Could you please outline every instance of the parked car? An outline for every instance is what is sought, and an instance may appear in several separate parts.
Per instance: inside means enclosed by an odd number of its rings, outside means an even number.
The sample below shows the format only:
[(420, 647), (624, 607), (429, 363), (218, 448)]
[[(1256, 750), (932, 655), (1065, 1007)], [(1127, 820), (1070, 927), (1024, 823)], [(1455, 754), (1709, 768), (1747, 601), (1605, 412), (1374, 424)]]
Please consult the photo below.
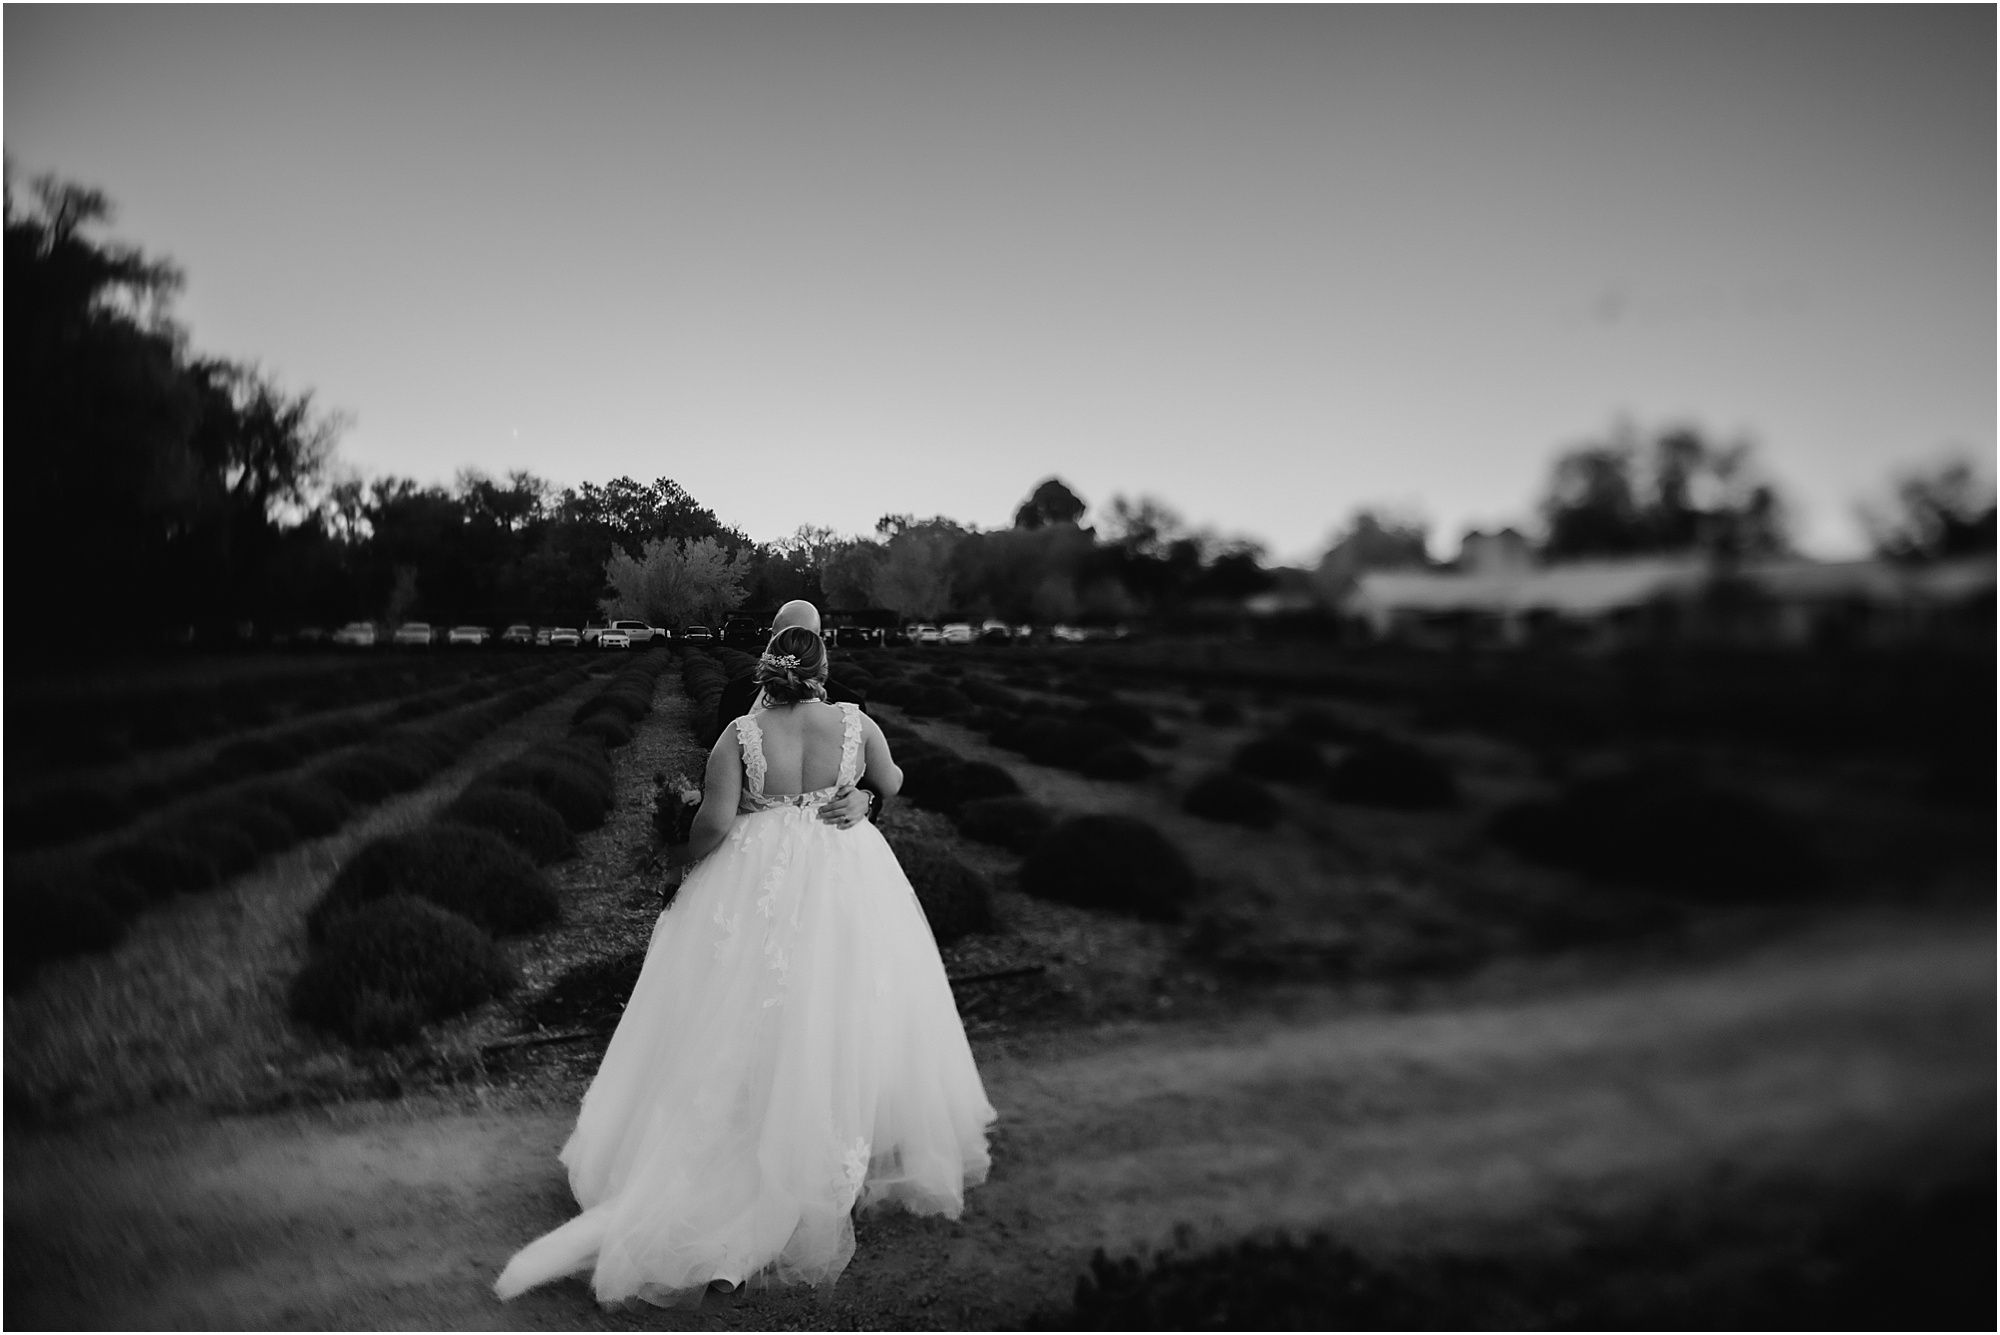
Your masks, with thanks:
[(833, 633), (835, 646), (843, 648), (860, 648), (870, 646), (876, 642), (876, 633), (872, 628), (852, 625), (844, 625), (835, 629)]
[(902, 626), (887, 628), (883, 633), (882, 642), (885, 647), (899, 647), (908, 646), (911, 642), (910, 629)]
[(517, 623), (506, 627), (500, 637), (500, 644), (505, 645), (531, 645), (536, 643), (536, 631), (531, 625)]
[(579, 634), (583, 644), (594, 644), (598, 637), (606, 627), (602, 624), (587, 621)]
[(747, 651), (761, 651), (771, 637), (768, 625), (752, 618), (732, 617), (725, 622), (721, 637), (722, 645)]
[(550, 631), (548, 642), (549, 646), (553, 648), (567, 647), (572, 648), (581, 647), (581, 638), (576, 628), (556, 627)]
[(941, 630), (941, 641), (946, 644), (970, 644), (976, 641), (977, 633), (971, 624), (963, 622), (947, 623)]
[(371, 647), (377, 645), (380, 641), (378, 629), (374, 623), (366, 621), (353, 621), (343, 625), (333, 633), (332, 642), (337, 646), (360, 647)]
[(666, 632), (639, 620), (613, 620), (609, 626), (610, 630), (624, 633), (633, 647), (648, 646), (656, 642), (664, 643), (668, 638)]
[(1021, 624), (1013, 628), (1013, 641), (1024, 642), (1031, 640), (1034, 634), (1034, 627), (1030, 624)]
[(715, 635), (712, 629), (706, 625), (690, 624), (682, 629), (680, 636), (681, 642), (692, 645), (709, 645), (714, 643)]
[(472, 625), (453, 626), (448, 633), (446, 640), (448, 646), (464, 645), (481, 646), (487, 643), (491, 634), (487, 627)]
[(1087, 633), (1081, 628), (1063, 624), (1057, 624), (1051, 630), (1050, 635), (1053, 640), (1065, 643), (1080, 643), (1085, 641), (1088, 637)]
[(538, 627), (534, 635), (534, 644), (538, 647), (545, 647), (549, 646), (553, 632), (553, 627)]
[(1005, 644), (1012, 642), (1013, 634), (1011, 628), (1003, 621), (989, 618), (980, 625), (978, 638), (982, 643)]
[(611, 649), (628, 650), (632, 648), (632, 641), (626, 632), (607, 628), (601, 630), (594, 641), (599, 649)]
[(937, 626), (920, 623), (910, 626), (909, 631), (910, 642), (918, 646), (939, 644), (942, 637)]
[(434, 633), (432, 626), (425, 622), (412, 621), (403, 623), (394, 631), (393, 642), (396, 646), (428, 646), (433, 643)]

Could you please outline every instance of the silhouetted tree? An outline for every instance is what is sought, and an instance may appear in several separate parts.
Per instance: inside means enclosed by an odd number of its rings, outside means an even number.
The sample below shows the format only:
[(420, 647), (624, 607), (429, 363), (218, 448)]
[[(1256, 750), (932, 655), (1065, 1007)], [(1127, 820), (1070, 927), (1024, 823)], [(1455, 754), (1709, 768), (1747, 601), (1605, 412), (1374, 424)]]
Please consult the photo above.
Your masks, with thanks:
[(1897, 482), (1893, 506), (1885, 513), (1868, 507), (1862, 511), (1878, 554), (1889, 560), (1915, 563), (1996, 551), (1996, 511), (1992, 485), (1981, 480), (1967, 461), (1953, 460), (1929, 470), (1905, 473)]
[(1548, 528), (1544, 554), (1553, 559), (1698, 551), (1733, 557), (1771, 556), (1787, 549), (1784, 509), (1774, 486), (1758, 478), (1748, 443), (1718, 447), (1687, 429), (1668, 430), (1643, 447), (1628, 427), (1619, 427), (1608, 442), (1587, 444), (1562, 456), (1555, 465), (1541, 509)]
[(1427, 542), (1427, 526), (1415, 519), (1396, 516), (1384, 510), (1364, 508), (1356, 510), (1341, 533), (1322, 558), (1312, 575), (1313, 586), (1321, 601), (1331, 605), (1347, 594), (1364, 572), (1385, 569), (1425, 569), (1430, 563)]
[(1030, 529), (1058, 523), (1078, 523), (1086, 508), (1085, 503), (1058, 478), (1052, 477), (1041, 482), (1017, 510), (1014, 519), (1015, 527)]

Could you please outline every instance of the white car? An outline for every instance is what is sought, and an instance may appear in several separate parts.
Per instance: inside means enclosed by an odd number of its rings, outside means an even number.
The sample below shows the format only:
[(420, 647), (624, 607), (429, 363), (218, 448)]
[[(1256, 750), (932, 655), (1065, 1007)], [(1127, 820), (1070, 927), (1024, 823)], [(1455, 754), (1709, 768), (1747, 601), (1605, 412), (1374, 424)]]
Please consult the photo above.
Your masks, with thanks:
[(947, 623), (941, 630), (941, 642), (948, 644), (973, 644), (977, 639), (977, 631), (970, 623)]
[(433, 641), (433, 630), (429, 623), (412, 621), (403, 623), (394, 632), (393, 643), (398, 646), (429, 646)]
[(1010, 643), (1013, 637), (1013, 630), (1003, 621), (992, 618), (983, 622), (979, 628), (978, 637), (981, 642), (1003, 644)]
[(927, 624), (917, 624), (909, 628), (909, 638), (911, 643), (918, 645), (936, 644), (940, 642), (942, 637), (940, 630), (936, 626)]
[(598, 648), (628, 650), (632, 647), (632, 641), (625, 631), (614, 629), (603, 629), (597, 635), (595, 641)]
[(447, 636), (447, 645), (465, 645), (480, 646), (486, 644), (490, 636), (488, 628), (482, 626), (460, 625), (451, 628)]
[(1052, 639), (1060, 642), (1071, 643), (1080, 643), (1089, 638), (1084, 629), (1063, 624), (1058, 624), (1053, 627), (1050, 633)]
[(636, 620), (615, 620), (610, 623), (608, 630), (623, 633), (627, 638), (630, 646), (649, 646), (657, 639), (664, 640), (665, 632), (658, 629), (645, 622)]
[(356, 621), (344, 624), (332, 634), (332, 642), (338, 646), (371, 647), (379, 642), (378, 630), (374, 623), (365, 621)]
[(576, 628), (555, 627), (550, 632), (547, 643), (552, 647), (579, 647), (582, 641)]

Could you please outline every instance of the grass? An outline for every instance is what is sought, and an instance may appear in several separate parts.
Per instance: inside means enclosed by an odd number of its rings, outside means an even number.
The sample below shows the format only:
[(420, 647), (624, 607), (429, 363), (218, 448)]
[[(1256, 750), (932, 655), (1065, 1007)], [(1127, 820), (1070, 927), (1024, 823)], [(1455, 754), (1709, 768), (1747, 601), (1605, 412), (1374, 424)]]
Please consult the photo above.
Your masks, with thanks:
[(449, 801), (466, 779), (542, 737), (560, 737), (575, 703), (597, 683), (584, 683), (479, 742), (427, 788), (387, 804), (329, 838), (295, 847), (215, 890), (174, 901), (137, 919), (117, 950), (50, 964), (32, 987), (7, 1000), (4, 1034), (8, 1115), (55, 1121), (188, 1101), (225, 1108), (244, 1107), (300, 1086), (339, 1086), (367, 1062), (294, 1024), (287, 1016), (286, 984), (304, 961), (304, 917), (348, 856), (366, 841), (419, 827)]

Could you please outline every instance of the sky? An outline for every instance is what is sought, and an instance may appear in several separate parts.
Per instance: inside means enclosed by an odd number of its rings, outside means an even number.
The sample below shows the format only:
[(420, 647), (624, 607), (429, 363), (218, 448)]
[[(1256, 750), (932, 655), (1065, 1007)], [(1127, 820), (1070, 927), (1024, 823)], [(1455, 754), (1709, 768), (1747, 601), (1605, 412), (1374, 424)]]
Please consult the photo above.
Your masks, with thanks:
[(17, 182), (44, 172), (105, 189), (119, 209), (110, 235), (177, 261), (188, 278), (176, 310), (199, 351), (248, 360), (345, 416), (344, 466), (434, 481), (523, 468), (559, 484), (669, 476), (755, 539), (777, 539), (808, 523), (863, 534), (890, 512), (1002, 527), (1039, 479), (1058, 474), (1100, 514), (1114, 494), (1155, 496), (1196, 525), (1265, 542), (1272, 560), (1311, 562), (1355, 507), (1380, 504), (1428, 520), (1439, 556), (1470, 526), (1530, 523), (1554, 457), (1623, 423), (1749, 442), (1790, 499), (1800, 548), (1832, 558), (1865, 548), (1856, 503), (1885, 495), (1894, 474), (1962, 452), (1990, 466), (1995, 444), (1995, 12), (1989, 7), (377, 7), (8, 6), (3, 13), (5, 146)]

